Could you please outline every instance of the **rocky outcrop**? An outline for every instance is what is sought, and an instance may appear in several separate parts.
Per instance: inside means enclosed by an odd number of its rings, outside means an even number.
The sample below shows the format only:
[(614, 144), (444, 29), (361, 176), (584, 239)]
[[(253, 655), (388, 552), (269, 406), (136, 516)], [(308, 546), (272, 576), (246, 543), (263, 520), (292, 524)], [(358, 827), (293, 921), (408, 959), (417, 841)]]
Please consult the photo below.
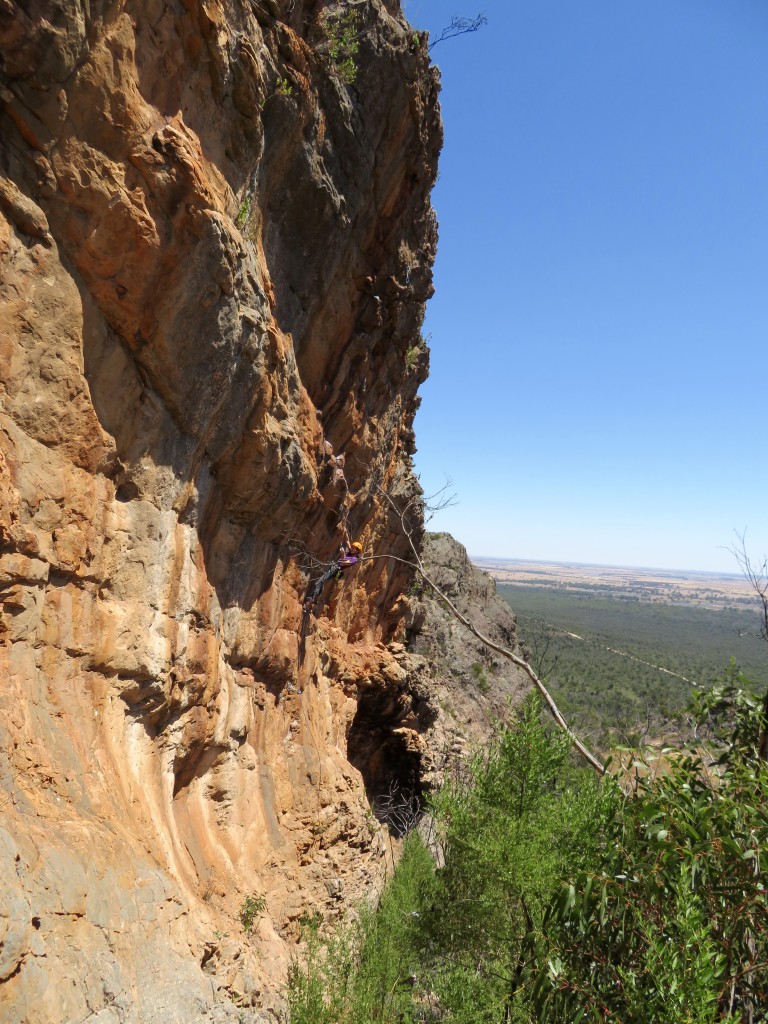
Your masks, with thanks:
[[(509, 720), (522, 695), (531, 691), (530, 680), (520, 669), (479, 641), (457, 620), (444, 601), (417, 579), (412, 583), (408, 634), (412, 665), (411, 678), (418, 674), (413, 670), (418, 666), (427, 678), (431, 703), (441, 710), (424, 732), (424, 744), (428, 752), (422, 767), (422, 783), (427, 786), (437, 786), (456, 755), (465, 756), (484, 743), (497, 723)], [(427, 533), (424, 539), (422, 557), (426, 574), (456, 607), (488, 639), (522, 657), (524, 653), (517, 639), (515, 618), (508, 605), (499, 595), (493, 578), (472, 564), (463, 545), (446, 533)]]
[[(402, 532), (381, 490), (398, 500), (414, 495), (412, 417), (428, 357), (419, 332), (437, 238), (429, 198), (441, 139), (435, 71), (395, 0), (333, 5), (317, 0), (20, 0), (0, 0), (0, 599), (2, 606), (0, 725), (0, 1016), (4, 1022), (177, 1022), (261, 1019), (275, 1003), (289, 950), (307, 908), (329, 916), (379, 886), (384, 872), (382, 832), (367, 808), (363, 696), (408, 688), (402, 653), (408, 567), (382, 556), (369, 559), (336, 589), (311, 622), (298, 671), (301, 603), (309, 574), (335, 553), (344, 525), (372, 555), (407, 554)], [(339, 52), (340, 28), (354, 18), (352, 57)], [(418, 721), (404, 743), (418, 747)], [(349, 762), (349, 734), (361, 771)]]
[(425, 534), (421, 554), (424, 571), (440, 590), (439, 595), (417, 574), (409, 587), (406, 645), (389, 645), (402, 670), (359, 690), (357, 710), (348, 735), (348, 757), (361, 772), (374, 815), (396, 833), (414, 822), (414, 813), (424, 809), (424, 797), (442, 784), (446, 777), (487, 742), (497, 724), (511, 719), (522, 695), (530, 691), (530, 680), (519, 668), (480, 642), (453, 614), (443, 597), (447, 597), (487, 638), (520, 656), (524, 655), (516, 638), (516, 621), (506, 602), (498, 596), (494, 580), (472, 564), (464, 547), (447, 533)]

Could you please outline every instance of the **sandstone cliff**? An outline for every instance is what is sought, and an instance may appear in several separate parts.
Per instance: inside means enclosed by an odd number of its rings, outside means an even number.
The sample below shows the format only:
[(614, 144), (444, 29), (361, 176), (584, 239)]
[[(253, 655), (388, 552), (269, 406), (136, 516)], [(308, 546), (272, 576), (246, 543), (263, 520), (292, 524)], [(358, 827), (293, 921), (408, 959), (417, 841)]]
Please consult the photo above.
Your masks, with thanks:
[[(437, 237), (429, 199), (441, 140), (437, 75), (395, 0), (335, 4), (308, 0), (0, 0), (0, 598), (2, 605), (0, 725), (0, 1018), (5, 1022), (181, 1022), (262, 1018), (270, 1007), (306, 908), (330, 915), (380, 884), (384, 864), (381, 830), (369, 812), (364, 789), (383, 772), (365, 741), (364, 695), (386, 694), (377, 717), (418, 760), (422, 738), (402, 652), (408, 570), (387, 558), (370, 559), (338, 587), (310, 627), (300, 673), (298, 627), (307, 571), (334, 554), (343, 522), (372, 555), (407, 553), (398, 523), (379, 494), (413, 495), (411, 420), (428, 359), (419, 334)], [(353, 75), (338, 47), (354, 11)], [(250, 934), (239, 921), (248, 896), (256, 909)]]

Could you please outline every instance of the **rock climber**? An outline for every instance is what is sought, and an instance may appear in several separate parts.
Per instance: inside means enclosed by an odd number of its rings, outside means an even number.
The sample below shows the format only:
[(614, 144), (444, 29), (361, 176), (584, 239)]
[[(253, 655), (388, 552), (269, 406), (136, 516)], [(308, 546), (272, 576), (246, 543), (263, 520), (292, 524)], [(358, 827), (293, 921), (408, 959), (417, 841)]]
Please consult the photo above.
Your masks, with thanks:
[(362, 555), (362, 545), (356, 541), (348, 545), (341, 545), (339, 558), (332, 562), (324, 574), (317, 580), (305, 599), (304, 604), (305, 612), (314, 607), (321, 595), (326, 583), (331, 579), (341, 579), (345, 571), (358, 563)]

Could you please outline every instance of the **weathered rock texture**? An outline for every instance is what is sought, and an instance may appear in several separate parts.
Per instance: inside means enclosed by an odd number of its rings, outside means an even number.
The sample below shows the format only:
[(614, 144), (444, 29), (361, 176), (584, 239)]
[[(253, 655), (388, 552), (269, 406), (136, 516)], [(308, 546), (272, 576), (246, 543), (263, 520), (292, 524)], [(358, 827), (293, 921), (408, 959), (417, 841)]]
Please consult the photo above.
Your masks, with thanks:
[[(417, 579), (411, 587), (412, 597), (409, 613), (410, 678), (426, 672), (431, 703), (442, 711), (424, 732), (426, 753), (420, 764), (422, 785), (433, 786), (440, 783), (442, 771), (456, 753), (463, 756), (485, 742), (495, 725), (509, 720), (522, 695), (531, 690), (529, 678), (512, 663), (477, 640), (454, 616), (443, 601)], [(471, 563), (464, 547), (447, 533), (427, 533), (424, 539), (422, 558), (427, 575), (484, 636), (520, 656), (524, 655), (517, 639), (515, 618), (508, 605), (498, 594), (494, 580)]]
[[(327, 18), (354, 6), (302, 0), (0, 0), (0, 594), (2, 613), (0, 720), (0, 1020), (14, 1022), (178, 1022), (259, 1019), (272, 1004), (305, 909), (331, 914), (380, 884), (384, 866), (382, 833), (367, 809), (365, 790), (400, 769), (373, 764), (365, 753), (360, 695), (396, 694), (387, 719), (411, 759), (421, 757), (423, 726), (400, 649), (409, 570), (386, 557), (367, 561), (338, 587), (310, 627), (301, 672), (296, 669), (301, 602), (307, 581), (302, 551), (326, 561), (337, 548), (343, 521), (371, 554), (408, 554), (398, 521), (379, 494), (413, 495), (411, 421), (428, 357), (418, 335), (437, 237), (429, 199), (441, 137), (435, 76), (422, 38), (406, 25), (397, 0), (360, 0), (356, 82), (347, 85), (333, 62), (333, 29)], [(248, 895), (259, 897), (251, 935), (245, 934), (238, 917)], [(355, 768), (347, 758), (349, 733), (356, 737)]]

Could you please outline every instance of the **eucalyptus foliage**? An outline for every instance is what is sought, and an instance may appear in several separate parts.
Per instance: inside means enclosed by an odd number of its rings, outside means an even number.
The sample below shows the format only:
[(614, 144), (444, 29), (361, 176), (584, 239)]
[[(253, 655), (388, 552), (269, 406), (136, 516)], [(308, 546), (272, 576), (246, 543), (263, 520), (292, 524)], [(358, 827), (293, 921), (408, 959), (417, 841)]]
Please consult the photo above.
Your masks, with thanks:
[(761, 704), (749, 692), (731, 687), (697, 697), (699, 721), (712, 727), (717, 746), (695, 755), (668, 751), (659, 760), (635, 762), (636, 782), (630, 795), (612, 810), (598, 862), (566, 884), (545, 914), (541, 935), (531, 938), (528, 953), (539, 972), (532, 994), (538, 1019), (550, 1023), (581, 1021), (620, 1021), (624, 1024), (705, 1024), (723, 1020), (768, 1022), (768, 899), (766, 893), (768, 826), (768, 768), (756, 755), (759, 734), (766, 727)]

